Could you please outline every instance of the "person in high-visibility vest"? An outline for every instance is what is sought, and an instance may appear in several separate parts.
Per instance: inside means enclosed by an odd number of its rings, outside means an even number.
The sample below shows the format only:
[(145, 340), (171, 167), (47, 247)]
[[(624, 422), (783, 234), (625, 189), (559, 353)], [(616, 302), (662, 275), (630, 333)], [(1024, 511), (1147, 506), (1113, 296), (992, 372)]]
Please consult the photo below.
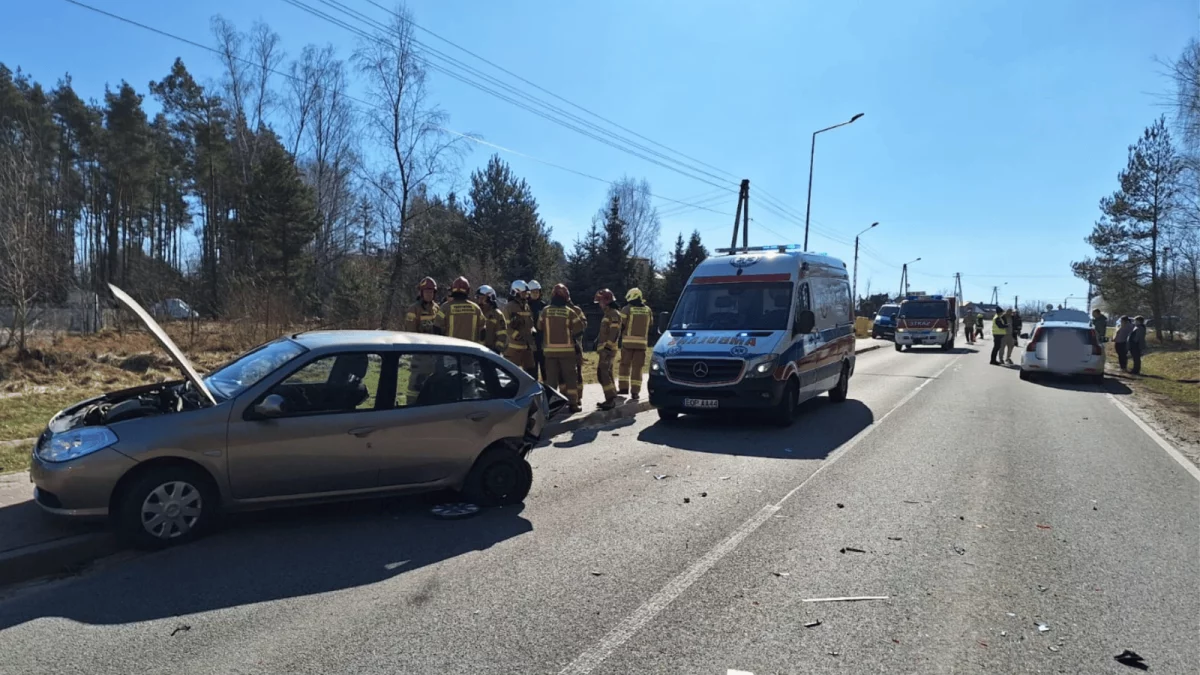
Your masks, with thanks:
[(612, 306), (616, 296), (607, 288), (596, 292), (595, 301), (599, 305), (604, 313), (596, 343), (596, 349), (598, 354), (597, 379), (603, 389), (605, 400), (597, 405), (602, 409), (612, 409), (616, 404), (618, 390), (614, 380), (613, 366), (618, 349), (622, 320), (621, 314)]
[(577, 375), (574, 336), (579, 332), (577, 312), (569, 306), (569, 291), (565, 285), (560, 283), (553, 288), (550, 305), (542, 309), (538, 327), (541, 334), (546, 370), (545, 385), (560, 390), (569, 400), (572, 412), (582, 411), (579, 398), (579, 384)]
[(508, 325), (509, 337), (504, 357), (519, 366), (536, 379), (538, 375), (537, 365), (533, 355), (534, 339), (534, 326), (530, 309), (527, 300), (527, 286), (523, 280), (512, 281), (508, 302), (502, 311)]
[(502, 355), (505, 351), (508, 341), (508, 332), (507, 323), (503, 314), (499, 309), (495, 290), (489, 285), (481, 285), (477, 291), (476, 300), (482, 310), (486, 321), (481, 332), (481, 341), (484, 346), (496, 353)]
[(990, 362), (993, 365), (1002, 365), (998, 359), (1000, 355), (1010, 328), (1009, 317), (1009, 312), (996, 311), (992, 324), (992, 336), (993, 344)]
[[(438, 334), (437, 317), (439, 313), (439, 304), (434, 300), (437, 290), (436, 281), (429, 277), (425, 277), (418, 283), (418, 299), (406, 312), (404, 330), (409, 332)], [(405, 395), (408, 406), (415, 402), (425, 381), (434, 371), (434, 357), (421, 354), (413, 354), (411, 358)]]
[(626, 295), (627, 305), (620, 310), (622, 321), (622, 340), (621, 359), (619, 369), (619, 394), (628, 394), (635, 400), (639, 399), (642, 382), (642, 372), (645, 361), (652, 316), (651, 309), (644, 302), (642, 292), (637, 288), (631, 288)]
[(480, 331), (487, 322), (480, 306), (468, 299), (471, 288), (469, 281), (464, 277), (460, 276), (452, 282), (450, 289), (451, 299), (440, 307), (434, 324), (442, 334), (451, 337), (481, 343)]

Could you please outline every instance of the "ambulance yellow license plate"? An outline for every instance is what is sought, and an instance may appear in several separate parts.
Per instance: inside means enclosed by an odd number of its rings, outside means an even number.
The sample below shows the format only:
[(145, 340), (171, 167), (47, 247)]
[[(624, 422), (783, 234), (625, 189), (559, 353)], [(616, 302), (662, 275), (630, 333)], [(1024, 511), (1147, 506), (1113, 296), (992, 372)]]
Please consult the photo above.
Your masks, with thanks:
[(684, 398), (684, 408), (707, 409), (714, 409), (718, 407), (718, 399), (708, 399)]

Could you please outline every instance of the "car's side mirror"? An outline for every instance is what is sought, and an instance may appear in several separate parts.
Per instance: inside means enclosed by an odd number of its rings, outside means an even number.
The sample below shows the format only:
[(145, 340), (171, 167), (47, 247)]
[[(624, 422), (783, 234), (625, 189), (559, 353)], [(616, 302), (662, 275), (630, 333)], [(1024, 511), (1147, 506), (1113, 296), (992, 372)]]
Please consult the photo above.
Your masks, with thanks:
[(283, 416), (285, 414), (284, 407), (285, 401), (283, 397), (277, 394), (271, 394), (266, 397), (260, 402), (254, 406), (255, 413), (263, 417), (270, 418)]
[(815, 327), (815, 314), (810, 310), (803, 310), (797, 314), (793, 329), (795, 334), (807, 334), (812, 332)]
[(669, 324), (670, 316), (670, 312), (663, 311), (658, 314), (656, 327), (659, 334), (665, 333)]

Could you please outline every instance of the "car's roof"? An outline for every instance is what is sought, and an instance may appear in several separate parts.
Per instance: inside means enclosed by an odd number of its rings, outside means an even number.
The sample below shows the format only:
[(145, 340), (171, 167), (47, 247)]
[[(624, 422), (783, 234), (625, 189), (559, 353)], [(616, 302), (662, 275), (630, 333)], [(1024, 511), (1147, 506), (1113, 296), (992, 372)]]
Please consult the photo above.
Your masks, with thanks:
[(1092, 327), (1090, 323), (1071, 321), (1044, 321), (1039, 323), (1040, 326), (1049, 328), (1054, 327), (1070, 328), (1090, 330)]
[(296, 342), (309, 349), (322, 349), (332, 347), (411, 346), (467, 349), (473, 351), (485, 351), (482, 347), (473, 342), (445, 336), (399, 331), (377, 330), (315, 330), (296, 334), (290, 337)]

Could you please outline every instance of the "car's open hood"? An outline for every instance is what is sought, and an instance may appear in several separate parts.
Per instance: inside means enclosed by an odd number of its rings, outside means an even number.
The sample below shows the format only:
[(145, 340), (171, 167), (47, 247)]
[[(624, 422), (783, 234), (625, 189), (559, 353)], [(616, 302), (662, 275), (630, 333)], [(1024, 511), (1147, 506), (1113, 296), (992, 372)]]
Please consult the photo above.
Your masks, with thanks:
[(191, 383), (212, 406), (217, 404), (215, 399), (189, 361), (156, 321), (146, 312), (144, 308), (121, 289), (112, 284), (107, 284), (116, 298), (137, 315), (146, 327), (170, 356), (185, 376)]

